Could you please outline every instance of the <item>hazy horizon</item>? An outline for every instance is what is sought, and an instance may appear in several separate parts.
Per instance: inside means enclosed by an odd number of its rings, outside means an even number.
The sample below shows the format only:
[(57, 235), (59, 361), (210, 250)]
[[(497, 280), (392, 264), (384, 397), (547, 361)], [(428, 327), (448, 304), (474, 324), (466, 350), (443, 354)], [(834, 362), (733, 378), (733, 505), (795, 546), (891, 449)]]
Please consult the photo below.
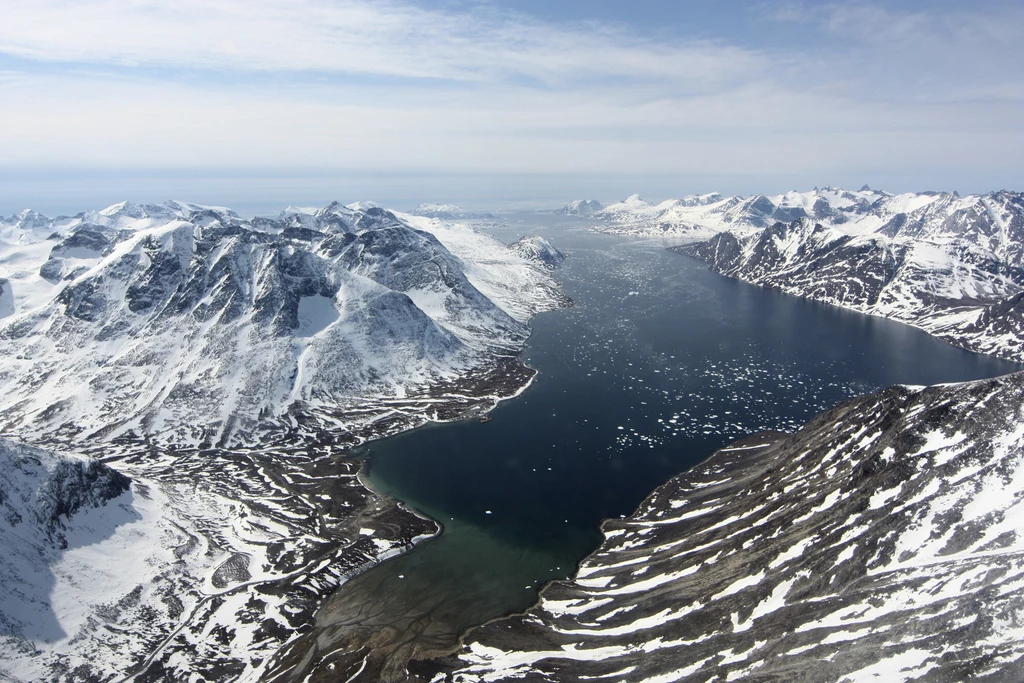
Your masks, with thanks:
[(65, 168), (48, 174), (43, 172), (18, 178), (0, 176), (0, 218), (28, 208), (51, 217), (104, 208), (120, 202), (157, 203), (172, 199), (230, 208), (243, 215), (275, 215), (289, 205), (319, 207), (336, 200), (346, 203), (369, 200), (395, 210), (409, 210), (426, 203), (454, 204), (471, 211), (534, 210), (556, 209), (575, 199), (595, 199), (607, 205), (635, 193), (652, 202), (717, 191), (725, 195), (781, 194), (790, 190), (805, 191), (828, 185), (856, 190), (864, 185), (894, 193), (932, 191), (974, 194), (1018, 188), (997, 186), (950, 187), (937, 184), (913, 185), (913, 179), (873, 182), (871, 178), (848, 178), (846, 182), (831, 180), (787, 183), (777, 178), (646, 177), (624, 178), (614, 176), (572, 175), (474, 175), (440, 176), (429, 174), (339, 174), (279, 176), (249, 173), (207, 175), (183, 172), (90, 172), (70, 173)]
[(298, 0), (284, 5), (264, 0), (168, 4), (150, 0), (47, 0), (33, 3), (5, 3), (0, 35), (0, 215), (30, 207), (45, 213), (75, 212), (128, 199), (141, 202), (177, 198), (259, 214), (296, 204), (371, 199), (399, 209), (434, 200), (478, 208), (551, 205), (587, 196), (610, 202), (635, 192), (654, 200), (713, 191), (729, 194), (778, 193), (828, 184), (858, 188), (865, 183), (891, 191), (1024, 189), (1024, 76), (1024, 6), (1011, 0), (852, 2), (725, 0), (720, 2), (479, 0)]

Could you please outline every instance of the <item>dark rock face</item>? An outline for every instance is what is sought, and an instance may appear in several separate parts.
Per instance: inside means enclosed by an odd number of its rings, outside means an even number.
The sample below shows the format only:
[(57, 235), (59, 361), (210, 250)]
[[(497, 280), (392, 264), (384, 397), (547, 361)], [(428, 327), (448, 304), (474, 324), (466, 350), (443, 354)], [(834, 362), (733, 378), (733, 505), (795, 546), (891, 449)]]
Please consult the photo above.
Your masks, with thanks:
[(926, 237), (906, 236), (905, 214), (900, 214), (874, 234), (852, 235), (805, 220), (776, 224), (742, 238), (723, 232), (706, 241), (671, 249), (703, 260), (716, 272), (762, 286), (914, 325), (958, 346), (1011, 359), (1019, 359), (1024, 339), (1021, 322), (1014, 308), (1017, 295), (1024, 290), (1024, 268), (1009, 259), (1017, 258), (1013, 249), (992, 250), (979, 244), (989, 241), (958, 223), (957, 233), (945, 233), (941, 240), (933, 234)]
[(760, 434), (720, 450), (702, 465), (660, 487), (629, 519), (605, 522), (603, 546), (583, 562), (575, 578), (546, 587), (539, 605), (524, 614), (493, 622), (469, 633), (464, 648), (449, 659), (417, 664), (413, 670), (426, 678), (462, 682), (486, 680), (575, 681), (593, 678), (621, 681), (834, 681), (847, 680), (1018, 681), (1024, 659), (1020, 612), (1024, 599), (1024, 530), (1020, 502), (1024, 493), (1024, 429), (1024, 373), (991, 380), (923, 389), (895, 387), (845, 403), (818, 417), (794, 435)]
[(697, 257), (709, 263), (716, 271), (724, 274), (736, 267), (741, 256), (740, 244), (736, 236), (729, 232), (721, 232), (705, 242), (699, 242), (677, 251)]
[(763, 195), (756, 195), (749, 198), (740, 200), (732, 210), (730, 217), (734, 221), (756, 226), (763, 226), (771, 224), (775, 219), (777, 209), (770, 199)]
[(51, 249), (51, 258), (55, 257), (66, 256), (77, 250), (82, 250), (90, 255), (103, 253), (113, 246), (113, 241), (103, 234), (102, 230), (88, 225), (78, 229)]
[(15, 311), (13, 289), (10, 282), (6, 279), (0, 277), (0, 318), (12, 315)]
[(777, 223), (741, 242), (729, 233), (721, 233), (707, 242), (675, 248), (678, 252), (692, 255), (707, 261), (716, 272), (773, 288), (800, 291), (802, 296), (851, 307), (870, 307), (877, 303), (882, 290), (895, 276), (899, 251), (876, 239), (857, 239), (851, 236), (838, 234), (819, 225), (796, 221), (790, 224)]
[(967, 330), (972, 333), (1004, 337), (1014, 340), (1024, 339), (1024, 291), (994, 303), (985, 307), (975, 322), (968, 325)]
[(130, 486), (129, 478), (96, 460), (65, 458), (6, 439), (0, 439), (0, 514), (13, 529), (24, 523), (35, 527), (47, 537), (56, 548), (67, 547), (63, 532), (65, 523), (83, 508), (98, 507), (128, 491)]

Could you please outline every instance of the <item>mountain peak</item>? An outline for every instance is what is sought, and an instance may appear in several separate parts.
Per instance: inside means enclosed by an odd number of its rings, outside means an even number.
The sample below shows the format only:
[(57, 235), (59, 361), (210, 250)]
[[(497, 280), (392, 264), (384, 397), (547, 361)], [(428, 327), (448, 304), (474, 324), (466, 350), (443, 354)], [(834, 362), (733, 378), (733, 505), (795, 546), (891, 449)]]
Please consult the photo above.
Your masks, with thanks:
[(599, 211), (604, 207), (598, 201), (590, 199), (579, 199), (571, 202), (556, 211), (559, 214), (573, 216), (589, 216)]

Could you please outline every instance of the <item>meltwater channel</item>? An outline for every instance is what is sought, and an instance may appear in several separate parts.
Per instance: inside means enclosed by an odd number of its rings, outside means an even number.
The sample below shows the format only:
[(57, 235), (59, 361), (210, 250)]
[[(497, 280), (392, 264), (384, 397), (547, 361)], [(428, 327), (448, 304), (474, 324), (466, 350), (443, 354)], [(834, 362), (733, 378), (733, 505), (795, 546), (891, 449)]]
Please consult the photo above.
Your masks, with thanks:
[(575, 307), (536, 316), (523, 360), (540, 372), (522, 396), (499, 405), (486, 425), (475, 421), (431, 425), (371, 444), (363, 451), (368, 481), (375, 489), (444, 524), (444, 534), (347, 582), (328, 601), (317, 620), (323, 625), (341, 621), (371, 633), (388, 630), (385, 647), (402, 658), (452, 648), (462, 631), (492, 618), (531, 606), (545, 581), (571, 576), (578, 562), (598, 545), (601, 519), (630, 514), (652, 490), (730, 441), (764, 429), (793, 431), (813, 416), (846, 398), (896, 383), (927, 384), (983, 378), (1023, 369), (1020, 365), (962, 351), (910, 327), (767, 290), (714, 274), (697, 260), (665, 251), (665, 243), (589, 233), (579, 221), (532, 213), (485, 229), (508, 243), (527, 233), (542, 234), (569, 256), (558, 274)]

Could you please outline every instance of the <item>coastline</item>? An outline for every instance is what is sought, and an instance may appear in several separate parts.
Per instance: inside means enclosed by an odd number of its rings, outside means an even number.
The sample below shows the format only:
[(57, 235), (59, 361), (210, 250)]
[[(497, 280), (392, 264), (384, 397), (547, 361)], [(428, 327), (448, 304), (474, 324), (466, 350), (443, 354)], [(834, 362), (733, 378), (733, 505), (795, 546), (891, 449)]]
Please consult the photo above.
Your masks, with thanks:
[(767, 290), (889, 321), (900, 323), (921, 331), (958, 349), (999, 359), (1014, 362), (1021, 362), (1021, 351), (1024, 347), (1024, 338), (1013, 333), (1012, 329), (1000, 336), (985, 333), (983, 329), (972, 333), (969, 329), (983, 321), (992, 309), (1007, 305), (1014, 309), (1019, 302), (1021, 294), (1007, 299), (985, 301), (980, 304), (956, 306), (943, 310), (928, 309), (913, 315), (903, 315), (899, 309), (887, 312), (868, 307), (848, 304), (803, 291), (797, 287), (771, 283), (756, 282), (736, 274), (724, 274), (711, 263), (697, 255), (686, 251), (686, 247), (701, 241), (695, 241), (667, 248), (671, 253), (691, 258), (705, 265), (710, 271), (723, 277)]
[[(404, 512), (436, 527), (435, 533), (414, 536), (407, 544), (387, 550), (376, 558), (346, 572), (344, 580), (320, 600), (313, 612), (314, 625), (310, 631), (299, 633), (282, 644), (280, 648), (267, 662), (264, 668), (243, 680), (275, 682), (302, 680), (318, 680), (315, 674), (324, 672), (321, 666), (328, 672), (335, 670), (338, 664), (328, 659), (333, 655), (337, 655), (340, 647), (321, 651), (324, 632), (334, 627), (324, 615), (330, 610), (331, 599), (346, 583), (371, 571), (388, 560), (407, 554), (426, 542), (440, 538), (447, 531), (443, 522), (413, 508), (404, 501), (393, 498), (374, 487), (366, 475), (367, 461), (359, 458), (356, 479), (361, 486), (383, 501), (388, 501)], [(533, 383), (540, 371), (523, 364), (516, 355), (513, 363), (526, 371), (518, 375), (526, 378), (512, 390), (480, 397), (482, 406), (466, 408), (448, 416), (439, 415), (439, 419), (427, 420), (394, 434), (412, 431), (431, 422), (454, 422), (473, 419), (484, 415), (503, 401), (510, 400), (522, 395)], [(372, 667), (367, 673), (368, 660), (362, 660), (357, 675), (369, 673), (378, 676), (378, 669)], [(393, 434), (362, 441), (361, 446)], [(499, 364), (490, 375), (500, 374), (502, 368)], [(504, 389), (512, 389), (511, 385), (504, 385)], [(459, 633), (460, 640), (465, 633)]]

